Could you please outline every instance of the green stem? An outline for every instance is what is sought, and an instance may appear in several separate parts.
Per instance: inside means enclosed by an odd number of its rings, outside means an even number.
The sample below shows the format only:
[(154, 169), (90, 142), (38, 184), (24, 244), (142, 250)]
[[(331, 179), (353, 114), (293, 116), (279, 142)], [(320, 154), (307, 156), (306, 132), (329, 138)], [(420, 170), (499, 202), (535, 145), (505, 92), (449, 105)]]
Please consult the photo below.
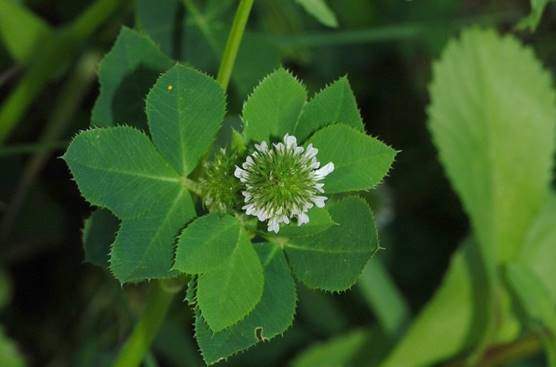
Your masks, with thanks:
[[(165, 317), (172, 299), (175, 293), (166, 287), (166, 290), (159, 284), (157, 288), (152, 290), (145, 310), (138, 323), (135, 327), (131, 335), (122, 348), (113, 367), (137, 367), (142, 362), (150, 348), (151, 343), (157, 334), (160, 327)], [(218, 73), (218, 81), (223, 89), (227, 89), (245, 28), (254, 0), (241, 0), (237, 10), (222, 58)], [(186, 178), (183, 183), (187, 188), (195, 192), (198, 188), (195, 182)]]
[(126, 367), (139, 366), (148, 352), (151, 344), (164, 320), (175, 294), (175, 292), (169, 292), (159, 283), (152, 288), (148, 298), (146, 307), (139, 321), (134, 328), (132, 333), (122, 348), (113, 367)]
[(241, 0), (236, 12), (233, 22), (223, 54), (220, 65), (217, 77), (217, 80), (224, 89), (227, 89), (235, 63), (237, 55), (245, 29), (254, 1), (255, 0)]

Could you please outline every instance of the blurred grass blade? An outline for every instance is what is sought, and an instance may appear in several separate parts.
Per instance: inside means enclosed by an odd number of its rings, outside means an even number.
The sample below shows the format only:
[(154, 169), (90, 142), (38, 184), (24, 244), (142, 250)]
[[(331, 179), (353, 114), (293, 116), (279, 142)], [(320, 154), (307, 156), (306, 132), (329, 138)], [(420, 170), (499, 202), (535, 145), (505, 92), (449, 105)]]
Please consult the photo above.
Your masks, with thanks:
[[(35, 152), (31, 160), (27, 163), (20, 182), (14, 194), (0, 226), (0, 238), (7, 238), (30, 187), (50, 156), (51, 148), (53, 144), (55, 145), (64, 133), (81, 103), (92, 82), (95, 78), (96, 68), (98, 62), (100, 58), (98, 54), (94, 53), (88, 53), (83, 56), (78, 63), (73, 73), (63, 86), (58, 96), (54, 109), (51, 114), (45, 131), (42, 135), (38, 144), (39, 150)], [(0, 146), (0, 155), (3, 149)]]
[(332, 10), (330, 9), (325, 0), (296, 0), (296, 2), (302, 6), (305, 10), (308, 13), (318, 20), (322, 24), (334, 28), (338, 26), (338, 22), (336, 16)]
[(530, 0), (531, 8), (530, 14), (524, 18), (517, 24), (516, 28), (519, 30), (529, 30), (530, 32), (534, 32), (538, 26), (545, 11), (545, 9), (551, 0)]
[(409, 308), (405, 300), (388, 273), (386, 269), (378, 259), (371, 259), (365, 267), (359, 279), (358, 284), (359, 288), (370, 307), (375, 314), (379, 323), (387, 335), (394, 336), (400, 332), (408, 320), (409, 316)]
[(0, 145), (2, 145), (12, 131), (22, 119), (33, 100), (42, 91), (46, 84), (59, 69), (64, 66), (74, 58), (79, 44), (86, 38), (117, 9), (129, 1), (107, 0), (97, 0), (72, 23), (67, 27), (60, 30), (46, 39), (45, 43), (41, 45), (41, 57), (33, 59), (29, 64), (29, 68), (14, 90), (9, 95), (0, 108)]
[(46, 38), (51, 35), (52, 31), (49, 25), (24, 6), (12, 0), (0, 0), (0, 36), (9, 53), (18, 63), (27, 64), (30, 60), (32, 54), (38, 50)]

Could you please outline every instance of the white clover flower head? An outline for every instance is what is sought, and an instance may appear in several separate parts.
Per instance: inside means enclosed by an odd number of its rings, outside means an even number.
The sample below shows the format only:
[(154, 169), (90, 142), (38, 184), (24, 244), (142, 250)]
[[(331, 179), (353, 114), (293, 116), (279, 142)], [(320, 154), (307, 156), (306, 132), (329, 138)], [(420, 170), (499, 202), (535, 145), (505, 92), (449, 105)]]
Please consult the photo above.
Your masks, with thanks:
[(321, 167), (317, 157), (318, 150), (310, 144), (306, 148), (297, 145), (297, 139), (293, 136), (286, 134), (282, 142), (276, 143), (271, 146), (264, 141), (259, 144), (255, 144), (256, 151), (248, 156), (241, 167), (236, 166), (234, 176), (238, 178), (246, 189), (242, 192), (245, 205), (241, 208), (249, 215), (255, 216), (262, 222), (267, 221), (268, 230), (278, 233), (281, 223), (288, 224), (295, 216), (298, 226), (310, 222), (307, 213), (313, 206), (324, 207), (327, 197), (323, 196), (324, 190), (324, 185), (321, 181), (334, 170), (334, 164), (330, 162)]

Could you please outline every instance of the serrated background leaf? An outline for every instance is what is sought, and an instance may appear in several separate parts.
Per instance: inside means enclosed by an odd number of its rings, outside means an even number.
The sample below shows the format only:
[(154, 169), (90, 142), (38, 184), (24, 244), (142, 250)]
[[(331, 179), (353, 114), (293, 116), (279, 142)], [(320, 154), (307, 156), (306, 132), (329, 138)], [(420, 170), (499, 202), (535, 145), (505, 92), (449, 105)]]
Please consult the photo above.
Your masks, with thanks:
[(119, 220), (111, 213), (105, 209), (96, 209), (84, 223), (83, 234), (84, 256), (84, 261), (103, 268), (107, 269), (109, 265), (109, 261), (111, 246), (115, 239), (115, 235), (119, 228)]
[(313, 133), (319, 129), (332, 124), (340, 123), (348, 125), (360, 131), (364, 131), (363, 122), (357, 104), (356, 100), (347, 77), (342, 77), (319, 92), (304, 106), (297, 122), (293, 133), (300, 141), (304, 141)]
[(442, 162), (454, 188), (458, 193), (471, 220), (474, 231), (482, 245), (490, 247), (502, 262), (516, 256), (527, 229), (548, 193), (555, 139), (556, 106), (550, 78), (530, 51), (522, 46), (513, 37), (501, 37), (490, 31), (472, 29), (464, 32), (459, 40), (450, 42), (439, 63), (434, 66), (434, 79), (430, 89), (432, 100), (429, 110), (429, 125)]
[(330, 291), (339, 291), (347, 289), (355, 283), (363, 268), (377, 247), (377, 237), (372, 213), (368, 205), (363, 199), (356, 197), (348, 197), (340, 201), (329, 203), (327, 208), (332, 218), (338, 225), (313, 236), (291, 238), (285, 246), (286, 253), (291, 267), (297, 278), (310, 288), (317, 288)]
[(123, 27), (112, 49), (102, 60), (99, 67), (100, 94), (94, 105), (91, 118), (92, 125), (101, 127), (112, 126), (118, 124), (129, 124), (146, 130), (147, 122), (145, 112), (145, 96), (161, 73), (171, 67), (173, 63), (171, 59), (160, 51), (150, 38), (128, 28)]
[(280, 68), (262, 80), (260, 84), (256, 87), (243, 106), (242, 115), (244, 123), (244, 134), (247, 139), (257, 142), (274, 138), (282, 138), (287, 132), (292, 133), (307, 96), (305, 88), (297, 79), (284, 69)]
[(282, 250), (271, 244), (257, 244), (254, 245), (264, 269), (264, 291), (260, 302), (246, 318), (230, 328), (214, 334), (210, 329), (200, 314), (196, 315), (195, 328), (196, 338), (206, 363), (211, 364), (248, 348), (260, 342), (260, 337), (266, 341), (285, 332), (292, 324), (296, 305), (296, 293), (295, 284), (291, 276), (289, 268)]
[(240, 231), (240, 223), (233, 217), (229, 215), (209, 214), (197, 219), (187, 226), (181, 234), (178, 241), (176, 251), (176, 257), (174, 269), (185, 273), (194, 274), (204, 273), (212, 269), (225, 263), (233, 252), (237, 244)]
[(263, 291), (264, 279), (262, 265), (246, 233), (241, 231), (234, 251), (226, 263), (215, 269), (199, 276), (198, 281), (197, 299), (202, 315), (212, 331), (217, 332), (235, 324), (247, 316), (260, 301)]
[(203, 155), (208, 152), (210, 146), (213, 142), (223, 120), (225, 112), (225, 93), (215, 80), (204, 74), (192, 68), (177, 64), (160, 77), (147, 96), (147, 113), (149, 126), (153, 141), (161, 153), (173, 166), (178, 173), (186, 175), (192, 172)]
[(381, 182), (393, 163), (396, 151), (378, 140), (343, 124), (336, 124), (324, 128), (315, 133), (308, 141), (314, 145), (319, 151), (317, 157), (323, 165), (329, 162), (334, 162), (334, 171), (325, 178), (325, 193), (335, 193), (371, 189)]

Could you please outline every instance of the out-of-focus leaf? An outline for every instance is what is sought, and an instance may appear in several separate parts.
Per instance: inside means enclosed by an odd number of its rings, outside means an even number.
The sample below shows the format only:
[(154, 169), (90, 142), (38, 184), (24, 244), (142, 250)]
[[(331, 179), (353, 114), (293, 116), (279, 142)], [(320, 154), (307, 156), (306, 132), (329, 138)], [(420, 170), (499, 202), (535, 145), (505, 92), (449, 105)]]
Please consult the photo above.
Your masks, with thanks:
[(462, 33), (461, 38), (450, 43), (439, 62), (434, 66), (434, 78), (430, 89), (432, 100), (429, 110), (429, 125), (442, 162), (454, 188), (458, 193), (470, 218), (474, 230), (481, 245), (492, 249), (499, 261), (506, 261), (517, 255), (528, 228), (547, 197), (555, 143), (556, 99), (549, 76), (531, 52), (511, 36), (502, 37), (489, 30), (470, 29)]
[[(483, 305), (485, 295), (484, 272), (476, 246), (471, 242), (465, 242), (453, 256), (451, 262), (440, 286), (431, 299), (415, 318), (405, 334), (386, 358), (379, 366), (384, 367), (416, 367), (433, 365), (438, 362), (449, 358), (461, 352), (470, 346), (476, 339), (477, 330), (481, 330), (483, 313), (477, 312)], [(507, 293), (502, 289), (496, 289), (501, 304), (498, 329), (495, 337), (496, 341), (507, 342), (517, 337), (519, 330), (517, 322), (509, 310), (510, 306)]]
[(8, 275), (4, 269), (0, 268), (0, 310), (10, 302), (12, 290), (11, 283), (11, 281)]
[(542, 327), (546, 328), (549, 332), (541, 332), (541, 337), (547, 350), (547, 356), (550, 367), (556, 367), (556, 303), (542, 281), (528, 266), (518, 263), (511, 263), (506, 266), (506, 278), (509, 285), (518, 302), (534, 330)]
[(524, 18), (517, 24), (517, 28), (521, 30), (527, 29), (532, 32), (535, 31), (539, 24), (546, 7), (552, 0), (530, 0), (531, 8), (530, 14)]
[(295, 358), (290, 365), (292, 367), (344, 367), (354, 366), (353, 361), (361, 351), (368, 343), (371, 338), (371, 334), (369, 330), (364, 330), (358, 329), (336, 337), (328, 341), (313, 345), (304, 351)]
[(45, 39), (51, 35), (52, 31), (49, 25), (33, 13), (23, 5), (11, 0), (0, 0), (0, 37), (13, 58), (20, 63), (26, 64), (34, 53)]
[(5, 367), (22, 367), (26, 366), (25, 361), (22, 356), (17, 349), (13, 341), (8, 338), (0, 327), (0, 366)]
[(201, 315), (196, 315), (195, 332), (203, 357), (208, 364), (212, 364), (248, 348), (262, 341), (267, 341), (284, 332), (292, 325), (296, 304), (296, 295), (295, 284), (291, 276), (290, 271), (283, 253), (277, 246), (269, 244), (256, 244), (255, 248), (264, 267), (264, 292), (260, 302), (248, 316), (237, 324), (225, 330), (215, 333), (211, 331)]
[(348, 197), (340, 201), (328, 204), (327, 208), (332, 218), (338, 225), (333, 226), (326, 230), (312, 236), (291, 238), (285, 245), (286, 253), (291, 266), (297, 278), (310, 288), (316, 288), (331, 291), (338, 291), (347, 289), (355, 283), (365, 265), (377, 247), (377, 236), (372, 213), (368, 205), (363, 199), (356, 197)]
[(553, 301), (556, 301), (556, 224), (556, 194), (552, 193), (547, 200), (543, 209), (539, 214), (529, 231), (522, 249), (521, 259), (534, 271), (537, 277), (542, 280)]
[(114, 241), (119, 227), (119, 220), (111, 213), (105, 209), (97, 209), (92, 213), (90, 217), (85, 220), (83, 231), (84, 261), (97, 266), (107, 269), (109, 265), (110, 247)]
[(325, 0), (296, 0), (305, 10), (306, 12), (310, 14), (321, 23), (326, 26), (336, 28), (338, 24), (336, 17), (334, 13), (328, 6)]
[(409, 308), (403, 296), (394, 283), (383, 264), (378, 260), (367, 263), (358, 281), (358, 286), (373, 312), (376, 314), (379, 324), (384, 330), (386, 334), (393, 336), (400, 332), (407, 322), (409, 318)]
[(161, 73), (171, 67), (172, 61), (168, 56), (164, 55), (151, 39), (128, 28), (123, 27), (112, 49), (102, 60), (99, 67), (100, 94), (94, 106), (91, 118), (93, 126), (112, 126), (118, 124), (129, 124), (146, 130), (145, 97)]

